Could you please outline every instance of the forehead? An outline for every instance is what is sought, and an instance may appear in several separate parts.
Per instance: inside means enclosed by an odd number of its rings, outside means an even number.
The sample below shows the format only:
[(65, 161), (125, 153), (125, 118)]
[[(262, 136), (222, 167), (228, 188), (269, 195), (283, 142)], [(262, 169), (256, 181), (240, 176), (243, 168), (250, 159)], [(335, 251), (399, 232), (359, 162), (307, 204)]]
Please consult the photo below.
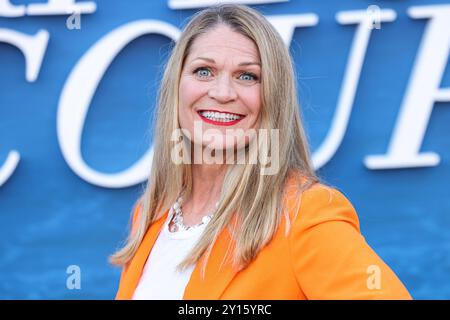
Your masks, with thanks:
[(188, 58), (188, 62), (199, 56), (213, 58), (213, 59), (222, 57), (225, 58), (245, 58), (250, 59), (256, 62), (259, 62), (259, 54), (258, 49), (254, 42), (246, 36), (234, 31), (227, 26), (220, 25), (197, 37), (192, 44)]

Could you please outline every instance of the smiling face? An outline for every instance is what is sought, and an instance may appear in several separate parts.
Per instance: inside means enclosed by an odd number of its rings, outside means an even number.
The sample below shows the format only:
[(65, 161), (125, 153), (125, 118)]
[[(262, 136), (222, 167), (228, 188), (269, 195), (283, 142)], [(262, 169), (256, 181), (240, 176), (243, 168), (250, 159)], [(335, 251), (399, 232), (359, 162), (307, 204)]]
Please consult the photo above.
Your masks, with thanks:
[[(258, 128), (260, 119), (261, 99), (261, 68), (258, 50), (254, 42), (245, 36), (232, 30), (229, 26), (220, 24), (207, 32), (198, 36), (193, 42), (184, 64), (180, 80), (179, 93), (179, 121), (181, 128), (187, 130), (195, 143), (217, 149), (227, 149), (243, 141), (227, 138), (233, 128), (246, 133)], [(208, 138), (204, 131), (215, 132), (213, 139)], [(195, 129), (201, 125), (202, 133)], [(249, 139), (245, 138), (244, 144), (248, 144)]]

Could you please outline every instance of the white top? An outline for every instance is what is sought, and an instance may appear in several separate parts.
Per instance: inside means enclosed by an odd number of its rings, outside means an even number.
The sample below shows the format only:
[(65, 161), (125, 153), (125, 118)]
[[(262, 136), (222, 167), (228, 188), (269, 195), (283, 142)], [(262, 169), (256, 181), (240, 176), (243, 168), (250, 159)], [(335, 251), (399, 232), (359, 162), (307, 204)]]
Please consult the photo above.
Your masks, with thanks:
[(176, 270), (176, 266), (184, 259), (194, 246), (200, 237), (207, 224), (205, 223), (185, 231), (170, 232), (168, 226), (173, 214), (173, 211), (171, 207), (167, 218), (146, 262), (139, 282), (132, 298), (134, 300), (182, 300), (185, 288), (195, 267), (191, 266), (181, 273)]

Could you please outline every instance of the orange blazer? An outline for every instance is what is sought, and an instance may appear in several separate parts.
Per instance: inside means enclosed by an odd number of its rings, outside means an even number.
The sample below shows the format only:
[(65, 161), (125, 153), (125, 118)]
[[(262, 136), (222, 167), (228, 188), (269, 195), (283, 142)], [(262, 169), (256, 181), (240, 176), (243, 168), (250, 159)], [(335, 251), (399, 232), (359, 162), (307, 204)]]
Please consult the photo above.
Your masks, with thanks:
[[(354, 208), (344, 195), (335, 189), (317, 184), (301, 194), (300, 204), (292, 197), (294, 190), (287, 192), (286, 201), (290, 219), (290, 230), (286, 235), (287, 220), (284, 216), (272, 240), (260, 252), (247, 268), (240, 271), (235, 270), (229, 260), (223, 263), (223, 258), (232, 239), (228, 230), (224, 230), (214, 244), (206, 267), (205, 278), (200, 278), (204, 255), (196, 265), (185, 289), (183, 299), (301, 299), (411, 299), (410, 294), (394, 273), (371, 248), (360, 233), (359, 221)], [(139, 281), (144, 266), (161, 228), (168, 215), (168, 209), (161, 218), (151, 225), (132, 260), (123, 268), (116, 299), (131, 299)]]

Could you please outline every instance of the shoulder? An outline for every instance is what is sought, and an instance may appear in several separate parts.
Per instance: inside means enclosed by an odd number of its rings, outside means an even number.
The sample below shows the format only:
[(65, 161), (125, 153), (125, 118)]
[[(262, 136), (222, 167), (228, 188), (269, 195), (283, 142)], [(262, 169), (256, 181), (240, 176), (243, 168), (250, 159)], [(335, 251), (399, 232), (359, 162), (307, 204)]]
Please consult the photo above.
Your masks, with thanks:
[(337, 188), (328, 186), (322, 183), (315, 183), (305, 189), (302, 183), (294, 183), (291, 181), (287, 185), (285, 196), (285, 205), (292, 227), (303, 229), (307, 229), (324, 223), (337, 221), (346, 222), (359, 232), (360, 228), (359, 220), (355, 209), (347, 197), (340, 191)]
[[(288, 236), (289, 258), (298, 283), (305, 295), (309, 299), (411, 299), (409, 293), (394, 273), (368, 244), (360, 231), (358, 217), (354, 208), (345, 195), (335, 188), (318, 183), (303, 191), (300, 196), (296, 196), (297, 186), (293, 187), (290, 194), (291, 198), (288, 206), (289, 214), (293, 221), (290, 227)], [(381, 273), (383, 277), (383, 285), (375, 283)], [(373, 271), (375, 266), (377, 271)]]

